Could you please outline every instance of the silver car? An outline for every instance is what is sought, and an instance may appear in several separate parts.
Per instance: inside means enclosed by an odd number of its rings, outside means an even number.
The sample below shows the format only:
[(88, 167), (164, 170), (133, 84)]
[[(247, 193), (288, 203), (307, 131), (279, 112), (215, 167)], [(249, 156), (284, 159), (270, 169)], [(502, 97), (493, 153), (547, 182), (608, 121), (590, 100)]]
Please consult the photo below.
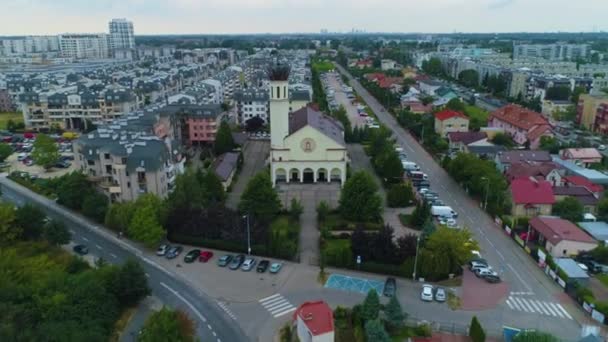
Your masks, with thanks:
[(437, 288), (435, 294), (435, 300), (438, 302), (444, 302), (446, 299), (446, 294), (445, 289), (440, 287), (441, 288)]
[(247, 258), (243, 263), (241, 267), (242, 270), (245, 271), (249, 271), (255, 266), (256, 262), (257, 261), (253, 258)]
[(431, 285), (426, 284), (422, 286), (421, 296), (421, 300), (426, 301), (433, 301), (433, 286)]

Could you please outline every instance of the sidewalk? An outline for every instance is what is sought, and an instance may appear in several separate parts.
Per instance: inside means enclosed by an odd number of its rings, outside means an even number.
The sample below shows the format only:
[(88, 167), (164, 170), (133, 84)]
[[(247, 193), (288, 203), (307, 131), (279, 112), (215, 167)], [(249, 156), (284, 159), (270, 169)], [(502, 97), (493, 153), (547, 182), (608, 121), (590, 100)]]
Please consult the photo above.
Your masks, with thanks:
[(121, 335), (120, 340), (122, 342), (135, 342), (140, 331), (143, 327), (148, 317), (153, 313), (160, 310), (163, 306), (162, 302), (158, 298), (153, 296), (149, 296), (144, 299), (138, 306), (135, 313), (131, 318), (128, 323)]

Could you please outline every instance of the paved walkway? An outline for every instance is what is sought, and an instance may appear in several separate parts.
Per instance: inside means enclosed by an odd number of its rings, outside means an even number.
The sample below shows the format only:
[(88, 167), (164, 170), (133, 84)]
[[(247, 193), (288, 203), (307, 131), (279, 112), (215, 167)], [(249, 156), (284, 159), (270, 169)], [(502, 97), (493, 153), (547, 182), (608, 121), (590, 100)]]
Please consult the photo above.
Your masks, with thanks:
[(241, 171), (235, 184), (233, 184), (232, 191), (228, 193), (227, 202), (227, 206), (236, 209), (241, 195), (243, 192), (250, 178), (264, 169), (269, 153), (270, 145), (269, 141), (263, 140), (250, 140), (246, 143), (248, 145), (244, 151), (243, 165)]

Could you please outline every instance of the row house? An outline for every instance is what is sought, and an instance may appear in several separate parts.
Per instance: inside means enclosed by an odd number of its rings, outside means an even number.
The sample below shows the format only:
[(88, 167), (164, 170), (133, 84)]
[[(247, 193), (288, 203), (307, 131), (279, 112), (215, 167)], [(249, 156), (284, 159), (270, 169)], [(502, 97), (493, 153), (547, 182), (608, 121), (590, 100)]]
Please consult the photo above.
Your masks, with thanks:
[(488, 122), (488, 126), (502, 129), (511, 136), (515, 143), (521, 146), (528, 144), (531, 149), (537, 149), (540, 143), (541, 136), (553, 136), (552, 130), (548, 120), (538, 113), (514, 104), (508, 104), (491, 113)]

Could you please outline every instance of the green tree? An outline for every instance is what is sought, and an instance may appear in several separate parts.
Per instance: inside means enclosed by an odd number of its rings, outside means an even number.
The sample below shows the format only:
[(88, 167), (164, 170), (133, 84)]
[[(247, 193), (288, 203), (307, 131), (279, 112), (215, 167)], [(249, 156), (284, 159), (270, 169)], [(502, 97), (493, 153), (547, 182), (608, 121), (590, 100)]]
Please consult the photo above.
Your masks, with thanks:
[(230, 127), (226, 121), (222, 121), (217, 131), (213, 148), (215, 156), (218, 156), (224, 153), (232, 151), (234, 149), (235, 145)]
[(103, 222), (107, 212), (109, 203), (108, 198), (104, 195), (92, 189), (84, 198), (82, 205), (82, 213), (86, 216), (94, 220), (94, 221), (102, 223)]
[(464, 103), (458, 98), (454, 98), (450, 100), (449, 100), (445, 106), (448, 110), (449, 109), (463, 113), (465, 112), (466, 108)]
[(130, 307), (135, 305), (151, 293), (144, 270), (140, 263), (133, 259), (129, 259), (121, 266), (117, 273), (113, 278), (109, 287), (123, 307)]
[(420, 268), (422, 275), (430, 280), (438, 280), (447, 278), (450, 273), (458, 274), (462, 270), (462, 266), (472, 257), (472, 250), (478, 250), (478, 245), (476, 241), (472, 240), (472, 236), (469, 230), (465, 229), (460, 230), (443, 227), (439, 227), (434, 233), (429, 236), (420, 252)]
[(474, 88), (478, 87), (479, 83), (479, 74), (476, 70), (472, 69), (468, 69), (461, 71), (458, 75), (458, 80), (461, 84), (465, 86), (465, 87)]
[(422, 228), (421, 240), (424, 241), (436, 231), (436, 226), (433, 222), (433, 221), (429, 216), (425, 222)]
[(390, 299), (388, 304), (384, 307), (384, 312), (386, 316), (386, 322), (388, 326), (390, 331), (398, 331), (402, 327), (407, 315), (403, 311), (401, 306), (396, 296), (392, 296)]
[(4, 162), (13, 152), (11, 146), (5, 143), (0, 143), (0, 162)]
[(367, 294), (362, 305), (361, 314), (361, 318), (366, 321), (374, 320), (378, 318), (381, 305), (380, 304), (379, 297), (375, 289), (370, 289)]
[(406, 207), (411, 203), (414, 198), (413, 190), (409, 183), (401, 183), (399, 184), (395, 184), (391, 186), (387, 194), (387, 203), (388, 207), (394, 208), (401, 207)]
[(21, 238), (27, 240), (38, 240), (42, 235), (46, 216), (40, 208), (28, 203), (23, 206), (18, 208), (15, 212), (15, 226), (22, 228), (22, 233)]
[(542, 136), (540, 140), (539, 148), (542, 150), (550, 152), (552, 154), (556, 154), (560, 151), (561, 145), (557, 139), (557, 138), (550, 136)]
[(386, 183), (392, 184), (397, 183), (402, 181), (404, 171), (403, 166), (399, 157), (397, 153), (391, 148), (387, 146), (383, 152), (378, 156), (374, 160), (374, 165), (379, 175), (383, 178)]
[(198, 179), (199, 177), (200, 187), (203, 192), (204, 204), (207, 206), (213, 203), (224, 203), (226, 198), (226, 194), (222, 183), (220, 179), (215, 172), (209, 171), (204, 172), (199, 169), (197, 175)]
[(367, 341), (382, 342), (389, 342), (391, 341), (390, 337), (384, 328), (382, 324), (379, 319), (375, 319), (371, 320), (365, 322), (365, 333)]
[(508, 148), (515, 146), (515, 144), (512, 138), (508, 135), (500, 132), (495, 134), (491, 141), (496, 145), (504, 146)]
[(576, 86), (572, 92), (571, 100), (574, 104), (578, 104), (580, 96), (580, 95), (585, 94), (587, 93), (586, 88), (581, 86)]
[(171, 310), (164, 307), (159, 311), (154, 313), (147, 319), (142, 329), (140, 334), (137, 338), (138, 342), (189, 342), (194, 341), (194, 323), (189, 319), (185, 313)]
[(547, 89), (546, 94), (546, 99), (551, 100), (567, 101), (571, 99), (571, 91), (569, 87), (563, 86), (557, 86)]
[(476, 316), (473, 316), (473, 317), (470, 324), (469, 331), (469, 336), (473, 342), (484, 342), (486, 337), (485, 332), (482, 327)]
[(331, 209), (328, 202), (323, 200), (322, 199), (317, 206), (317, 210), (318, 220), (320, 221), (324, 221), (327, 216), (330, 213)]
[(252, 178), (249, 181), (240, 199), (239, 206), (239, 211), (251, 214), (257, 219), (266, 222), (270, 222), (279, 212), (281, 208), (281, 203), (273, 186), (268, 172), (260, 172)]
[(431, 58), (427, 61), (423, 61), (422, 66), (422, 70), (426, 73), (433, 76), (443, 76), (444, 74), (440, 59), (434, 57), (432, 58)]
[(135, 202), (124, 202), (122, 203), (118, 202), (112, 204), (107, 211), (104, 222), (107, 227), (116, 231), (127, 231), (136, 209)]
[(597, 210), (599, 218), (603, 220), (608, 220), (608, 197), (604, 196), (598, 203)]
[(420, 201), (416, 203), (416, 207), (412, 213), (410, 220), (410, 224), (414, 227), (418, 228), (422, 228), (426, 221), (431, 219), (431, 209), (430, 204), (426, 201)]
[(165, 236), (165, 231), (162, 226), (162, 213), (161, 202), (156, 196), (149, 194), (141, 196), (136, 203), (136, 208), (128, 228), (128, 232), (129, 236), (138, 241), (141, 241), (149, 247), (153, 247), (159, 243)]
[(5, 244), (10, 243), (18, 239), (22, 234), (21, 228), (15, 225), (16, 216), (15, 213), (15, 208), (12, 204), (8, 203), (0, 203), (0, 244)]
[(353, 174), (345, 183), (340, 195), (339, 206), (341, 214), (345, 219), (361, 222), (376, 222), (381, 218), (382, 204), (382, 200), (378, 192), (378, 186), (370, 175), (364, 171), (358, 171)]
[(70, 232), (63, 222), (55, 220), (51, 220), (44, 225), (43, 237), (49, 244), (58, 246), (68, 244), (71, 239), (71, 234)]
[(62, 177), (58, 185), (57, 190), (58, 203), (72, 209), (81, 210), (84, 199), (88, 192), (86, 190), (90, 188), (90, 184), (87, 180), (85, 175), (79, 172), (73, 172)]
[(569, 196), (557, 202), (553, 205), (552, 212), (553, 215), (556, 215), (563, 219), (568, 220), (572, 222), (578, 222), (582, 221), (583, 217), (584, 210), (583, 205), (575, 198)]
[(46, 134), (38, 134), (34, 142), (33, 146), (33, 150), (31, 154), (33, 161), (37, 164), (47, 169), (48, 169), (55, 165), (59, 159), (60, 155), (56, 142)]
[(303, 208), (300, 202), (296, 198), (292, 198), (290, 205), (289, 213), (293, 220), (299, 220), (300, 216), (303, 212)]
[(548, 333), (537, 331), (525, 330), (520, 332), (512, 338), (512, 342), (558, 342), (559, 340), (558, 338)]

